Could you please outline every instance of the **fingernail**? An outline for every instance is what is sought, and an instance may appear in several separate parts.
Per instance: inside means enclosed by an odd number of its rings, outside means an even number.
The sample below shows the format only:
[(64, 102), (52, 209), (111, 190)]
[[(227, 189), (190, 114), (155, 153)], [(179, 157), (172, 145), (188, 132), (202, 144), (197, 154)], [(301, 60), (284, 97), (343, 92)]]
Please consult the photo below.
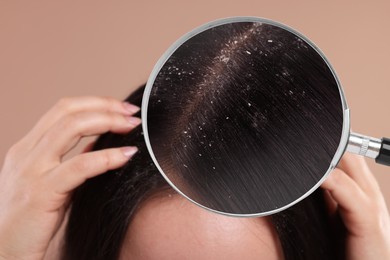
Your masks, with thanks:
[(123, 150), (123, 154), (127, 157), (130, 157), (134, 155), (138, 150), (138, 148), (134, 146), (126, 146), (128, 147), (123, 147), (122, 150)]
[(123, 102), (123, 106), (124, 106), (126, 110), (132, 113), (135, 113), (139, 111), (140, 109), (141, 108), (128, 102)]
[(132, 125), (135, 126), (136, 126), (141, 123), (141, 119), (137, 117), (127, 117), (128, 122)]

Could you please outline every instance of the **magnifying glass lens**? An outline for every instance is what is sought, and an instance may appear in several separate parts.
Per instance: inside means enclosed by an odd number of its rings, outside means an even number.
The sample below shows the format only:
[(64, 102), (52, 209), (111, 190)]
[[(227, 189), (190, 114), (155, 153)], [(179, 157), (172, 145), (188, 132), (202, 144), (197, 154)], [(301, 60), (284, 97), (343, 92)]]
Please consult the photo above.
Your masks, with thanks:
[(229, 22), (225, 21), (202, 27), (188, 34), (174, 45), (162, 58), (156, 66), (149, 80), (144, 98), (148, 100), (143, 108), (147, 119), (145, 131), (153, 159), (168, 182), (183, 195), (199, 205), (220, 213), (244, 216), (266, 215), (292, 205), (306, 196), (317, 187), (331, 167), (331, 163), (340, 144), (344, 120), (340, 87), (334, 73), (322, 54), (311, 42), (291, 29), (276, 23), (264, 21), (241, 21)]

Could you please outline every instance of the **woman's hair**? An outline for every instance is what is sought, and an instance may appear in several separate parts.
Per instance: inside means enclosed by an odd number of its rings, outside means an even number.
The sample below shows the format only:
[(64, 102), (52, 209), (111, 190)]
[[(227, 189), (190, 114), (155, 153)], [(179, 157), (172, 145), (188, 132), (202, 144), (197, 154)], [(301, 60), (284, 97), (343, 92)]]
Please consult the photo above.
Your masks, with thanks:
[[(185, 184), (194, 185), (200, 193), (190, 194), (200, 200), (226, 193), (226, 187), (222, 185), (214, 194), (202, 189), (202, 183), (217, 183), (225, 172), (220, 170), (215, 176), (201, 171), (203, 166), (191, 154), (201, 153), (209, 168), (216, 162), (211, 160), (219, 155), (228, 154), (232, 160), (224, 160), (226, 171), (241, 169), (237, 164), (237, 158), (246, 163), (250, 160), (255, 168), (240, 175), (239, 185), (248, 181), (248, 187), (255, 184), (253, 195), (260, 198), (262, 189), (272, 194), (273, 190), (261, 183), (262, 178), (268, 178), (282, 169), (292, 169), (296, 175), (300, 170), (314, 173), (310, 178), (293, 175), (288, 185), (299, 186), (299, 181), (307, 181), (306, 185), (314, 185), (328, 168), (340, 138), (342, 117), (339, 91), (332, 75), (323, 73), (326, 64), (311, 54), (307, 44), (291, 36), (283, 35), (283, 31), (253, 23), (243, 23), (239, 26), (227, 26), (208, 31), (211, 35), (202, 34), (177, 50), (157, 77), (150, 98), (150, 138), (153, 144), (159, 141), (165, 150), (153, 149), (158, 160), (164, 161), (175, 171), (184, 170), (183, 165), (194, 167), (199, 175), (186, 175), (189, 179), (179, 180)], [(154, 193), (170, 187), (156, 167), (145, 144), (142, 127), (138, 126), (126, 135), (108, 132), (98, 138), (92, 150), (126, 146), (137, 146), (139, 150), (124, 166), (88, 180), (74, 191), (65, 237), (62, 259), (67, 260), (113, 260), (118, 259), (127, 230), (140, 204)], [(344, 254), (342, 234), (330, 228), (331, 223), (324, 198), (322, 189), (318, 189), (309, 196), (292, 207), (270, 216), (281, 242), (285, 259), (343, 259)], [(281, 167), (265, 168), (253, 158), (245, 158), (246, 152), (267, 157), (271, 153), (282, 155), (284, 151), (278, 151), (278, 147), (284, 147), (292, 152), (298, 139), (301, 143), (307, 157), (302, 160), (311, 160), (313, 168), (303, 169), (299, 163), (287, 160), (280, 160)], [(145, 84), (129, 96), (125, 100), (141, 107)], [(229, 114), (236, 127), (231, 133), (220, 132), (219, 128), (225, 128), (224, 122)], [(310, 148), (310, 141), (315, 142), (313, 133), (326, 137), (319, 141), (319, 147)], [(231, 154), (226, 150), (246, 144), (239, 154)], [(275, 136), (271, 129), (283, 129), (284, 136)], [(245, 207), (241, 208), (237, 200), (230, 209), (246, 211)], [(259, 211), (275, 206), (259, 202)], [(303, 126), (314, 129), (299, 133), (293, 132)], [(302, 195), (298, 188), (296, 193), (286, 194), (285, 197)], [(170, 158), (164, 157), (164, 151), (169, 151)], [(292, 147), (282, 145), (290, 140)], [(256, 174), (261, 177), (250, 183)], [(160, 127), (169, 123), (173, 127)], [(338, 218), (340, 230), (344, 228)], [(224, 210), (222, 205), (213, 205)], [(288, 111), (296, 111), (291, 116)], [(235, 181), (233, 174), (229, 180)], [(233, 194), (239, 194), (238, 188)], [(327, 100), (322, 100), (324, 93)], [(317, 117), (316, 112), (323, 116)]]
[[(170, 189), (168, 184), (155, 166), (146, 147), (141, 126), (138, 126), (128, 134), (124, 135), (110, 133), (105, 133), (98, 138), (92, 150), (94, 150), (131, 145), (137, 146), (139, 150), (128, 163), (119, 169), (113, 170), (88, 180), (75, 191), (73, 195), (68, 223), (66, 228), (64, 245), (62, 253), (62, 260), (113, 260), (118, 259), (127, 230), (141, 202), (154, 193), (164, 189)], [(344, 252), (341, 233), (331, 228), (331, 219), (329, 219), (322, 189), (318, 189), (304, 200), (285, 210), (270, 216), (281, 242), (286, 260), (310, 259), (343, 259)], [(136, 105), (141, 106), (144, 85), (129, 96), (126, 100)], [(139, 111), (136, 116), (140, 115)]]

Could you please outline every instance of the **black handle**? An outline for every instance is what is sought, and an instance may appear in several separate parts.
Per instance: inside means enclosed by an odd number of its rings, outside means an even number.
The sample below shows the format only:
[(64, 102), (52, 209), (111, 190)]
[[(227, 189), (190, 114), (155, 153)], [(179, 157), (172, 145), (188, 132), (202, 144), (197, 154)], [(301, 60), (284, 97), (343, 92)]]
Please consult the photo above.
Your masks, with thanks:
[(390, 166), (390, 139), (388, 138), (382, 138), (382, 142), (379, 154), (375, 159), (376, 162), (385, 165)]

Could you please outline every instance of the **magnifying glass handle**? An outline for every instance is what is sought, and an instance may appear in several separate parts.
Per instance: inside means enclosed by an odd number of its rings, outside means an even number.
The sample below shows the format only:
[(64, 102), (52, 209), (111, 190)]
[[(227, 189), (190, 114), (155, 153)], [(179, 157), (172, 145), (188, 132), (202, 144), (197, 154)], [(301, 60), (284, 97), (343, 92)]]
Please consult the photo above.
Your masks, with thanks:
[(378, 163), (379, 163), (390, 166), (390, 139), (388, 138), (383, 137), (382, 139), (382, 143), (378, 157), (374, 159)]
[(378, 163), (385, 165), (390, 166), (390, 139), (384, 137), (381, 139), (371, 137), (351, 132), (350, 135), (348, 144), (347, 151), (367, 157), (373, 158)]

